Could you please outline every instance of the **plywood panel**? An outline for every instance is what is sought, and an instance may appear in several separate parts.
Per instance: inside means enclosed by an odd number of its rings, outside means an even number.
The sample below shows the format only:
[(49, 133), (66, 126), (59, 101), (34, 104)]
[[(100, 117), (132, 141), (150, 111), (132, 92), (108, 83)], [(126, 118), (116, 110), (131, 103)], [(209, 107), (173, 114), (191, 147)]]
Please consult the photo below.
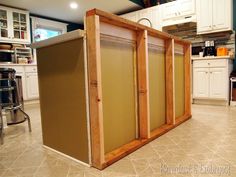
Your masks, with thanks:
[(182, 54), (175, 54), (174, 66), (175, 84), (175, 117), (177, 118), (184, 115), (185, 113), (185, 70), (184, 59), (184, 55)]
[(157, 128), (158, 128), (166, 123), (166, 101), (165, 96), (166, 98), (165, 87), (165, 58), (164, 51), (162, 51), (155, 49), (149, 47), (148, 54), (149, 54), (148, 58), (149, 72), (149, 92), (150, 112), (150, 127), (151, 131)]
[(104, 135), (105, 153), (111, 152), (113, 150), (125, 144), (130, 142), (136, 138), (136, 116), (137, 112), (136, 107), (136, 101), (135, 66), (135, 46), (132, 44), (126, 44), (112, 41), (101, 40), (101, 64), (102, 96), (103, 108), (104, 130)]
[(84, 58), (83, 46), (83, 38), (59, 44), (38, 49), (37, 52), (40, 99), (42, 124), (43, 140), (43, 144), (77, 159), (87, 163), (89, 162), (88, 137), (87, 129), (86, 108), (85, 83)]

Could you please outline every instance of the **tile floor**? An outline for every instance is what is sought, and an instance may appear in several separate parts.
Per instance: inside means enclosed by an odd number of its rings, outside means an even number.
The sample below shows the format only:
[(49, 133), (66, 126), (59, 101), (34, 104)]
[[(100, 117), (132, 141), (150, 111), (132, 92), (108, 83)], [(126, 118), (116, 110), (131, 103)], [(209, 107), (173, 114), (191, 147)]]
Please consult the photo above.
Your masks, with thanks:
[(9, 127), (6, 132), (5, 141), (4, 145), (0, 145), (0, 176), (3, 177), (165, 177), (180, 177), (184, 176), (189, 177), (208, 177), (225, 176), (236, 177), (236, 108), (213, 106), (207, 106), (193, 105), (193, 118), (180, 126), (152, 142), (102, 171), (86, 167), (63, 157), (42, 147), (41, 128), (40, 120), (39, 105), (26, 106), (26, 111), (31, 116), (33, 132), (30, 135), (26, 123)]

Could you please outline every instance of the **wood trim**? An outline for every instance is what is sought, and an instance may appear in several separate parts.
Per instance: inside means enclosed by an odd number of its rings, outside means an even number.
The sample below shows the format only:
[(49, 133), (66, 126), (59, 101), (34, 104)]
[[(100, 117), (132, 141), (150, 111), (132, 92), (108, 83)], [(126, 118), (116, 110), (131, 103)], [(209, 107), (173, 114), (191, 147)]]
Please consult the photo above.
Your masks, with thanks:
[(104, 144), (103, 123), (103, 119), (102, 104), (101, 97), (102, 99), (101, 80), (101, 65), (100, 42), (100, 31), (99, 16), (95, 15), (94, 16), (90, 16), (86, 18), (86, 24), (87, 36), (89, 36), (87, 39), (88, 61), (88, 72), (89, 90), (90, 112), (90, 117), (91, 137), (91, 141), (92, 161), (92, 165), (97, 168), (101, 168), (105, 160), (104, 153)]
[(191, 65), (191, 45), (184, 45), (184, 53), (185, 69), (185, 114), (190, 115), (191, 115), (191, 73), (190, 69)]
[(167, 124), (160, 127), (151, 132), (150, 137), (151, 138), (139, 140), (135, 140), (107, 154), (106, 153), (105, 160), (106, 162), (103, 164), (102, 169), (103, 169), (119, 160), (124, 157), (133, 152), (157, 138), (171, 130), (179, 125), (183, 123), (191, 118), (191, 116), (184, 115), (184, 116), (178, 118), (178, 120), (176, 120), (176, 124), (168, 125)]
[(86, 16), (88, 17), (96, 14), (96, 15), (100, 16), (100, 20), (107, 23), (126, 28), (137, 31), (147, 30), (149, 34), (162, 39), (171, 39), (171, 38), (178, 42), (182, 44), (191, 44), (191, 42), (169, 34), (164, 32), (161, 32), (150, 27), (140, 24), (136, 23), (113, 14), (102, 11), (98, 9), (93, 9), (89, 11), (87, 11)]
[(175, 114), (174, 95), (174, 39), (169, 39), (165, 41), (166, 55), (165, 54), (166, 64), (166, 122), (168, 125), (175, 124)]
[[(191, 116), (190, 104), (184, 108), (189, 111), (177, 119), (175, 119), (174, 90), (174, 47), (175, 43), (188, 46), (185, 52), (185, 57), (186, 61), (190, 62), (190, 57), (188, 53), (190, 50), (190, 42), (178, 38), (173, 36), (122, 18), (112, 14), (95, 9), (87, 12), (87, 18), (86, 23), (87, 29), (88, 67), (89, 77), (90, 109), (92, 145), (92, 166), (99, 169), (103, 169), (113, 163), (146, 144), (182, 123), (190, 118)], [(122, 146), (111, 152), (104, 154), (103, 123), (101, 80), (101, 73), (100, 38), (100, 34), (104, 32), (109, 35), (119, 37), (119, 33), (107, 32), (112, 25), (112, 28), (122, 32), (123, 37), (128, 34), (123, 34), (126, 30), (131, 31), (129, 39), (133, 39), (132, 32), (137, 33), (134, 40), (137, 40), (137, 62), (139, 110), (139, 130), (140, 138)], [(147, 35), (159, 38), (160, 40), (164, 40), (165, 47), (166, 67), (165, 66), (166, 80), (166, 124), (155, 130), (150, 132), (149, 108), (148, 83), (148, 46)], [(189, 79), (186, 74), (185, 82), (188, 82)], [(107, 23), (108, 25), (104, 26), (102, 25)], [(190, 93), (186, 87), (187, 93)], [(101, 28), (103, 32), (99, 29)]]
[(146, 31), (141, 31), (137, 33), (137, 59), (138, 79), (138, 88), (139, 112), (139, 134), (140, 138), (145, 139), (150, 137), (150, 125), (149, 106), (149, 100), (148, 85), (149, 87), (148, 80), (148, 48), (147, 35), (147, 31), (145, 30)]

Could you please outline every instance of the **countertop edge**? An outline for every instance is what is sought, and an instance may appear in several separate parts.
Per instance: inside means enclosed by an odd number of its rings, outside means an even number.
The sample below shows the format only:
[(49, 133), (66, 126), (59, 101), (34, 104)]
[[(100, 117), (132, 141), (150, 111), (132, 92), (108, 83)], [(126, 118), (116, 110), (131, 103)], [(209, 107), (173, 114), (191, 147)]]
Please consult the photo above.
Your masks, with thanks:
[(65, 42), (79, 38), (85, 37), (84, 36), (85, 34), (83, 30), (74, 30), (76, 31), (69, 32), (52, 38), (37, 42), (31, 44), (30, 47), (33, 48), (38, 49), (36, 48), (41, 48), (53, 45), (60, 43)]
[(191, 60), (208, 60), (221, 59), (227, 59), (234, 60), (234, 57), (228, 56), (218, 56), (210, 57), (212, 56), (208, 57), (191, 57)]
[(36, 62), (35, 64), (19, 64), (5, 63), (0, 63), (0, 66), (37, 66)]

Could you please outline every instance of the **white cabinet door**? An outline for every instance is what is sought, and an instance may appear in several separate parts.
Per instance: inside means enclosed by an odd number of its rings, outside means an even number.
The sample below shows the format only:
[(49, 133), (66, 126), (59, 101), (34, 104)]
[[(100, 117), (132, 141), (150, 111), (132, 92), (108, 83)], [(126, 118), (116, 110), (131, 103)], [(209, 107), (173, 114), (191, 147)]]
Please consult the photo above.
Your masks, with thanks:
[(39, 97), (38, 84), (38, 77), (37, 73), (26, 73), (26, 77), (27, 91), (27, 98), (30, 99), (34, 99)]
[(198, 0), (196, 1), (197, 5), (197, 31), (198, 33), (202, 33), (207, 32), (212, 30), (212, 9), (213, 11), (212, 2), (214, 0)]
[(23, 99), (26, 100), (27, 100), (27, 96), (26, 83), (25, 73), (23, 72), (16, 72), (16, 75), (21, 76), (22, 85)]
[(230, 5), (231, 0), (213, 0), (213, 30), (219, 30), (226, 29), (230, 27), (230, 14), (229, 12), (232, 7)]
[(179, 7), (177, 1), (173, 1), (173, 2), (166, 3), (162, 5), (160, 6), (162, 6), (163, 16), (163, 20), (165, 20), (176, 17), (178, 15), (177, 10)]
[(29, 13), (25, 11), (14, 9), (13, 9), (9, 12), (11, 12), (12, 33), (12, 39), (16, 42), (30, 43), (30, 30)]
[(0, 7), (0, 39), (3, 40), (9, 40), (10, 34), (10, 30), (9, 17), (10, 15), (6, 8), (5, 8), (1, 6)]
[(193, 71), (193, 97), (196, 98), (207, 98), (209, 95), (209, 69), (207, 68), (194, 68)]
[(195, 0), (177, 0), (178, 6), (177, 5), (178, 9), (177, 11), (178, 15), (179, 16), (183, 16), (193, 14), (195, 13)]
[(228, 82), (226, 74), (226, 68), (211, 68), (209, 69), (210, 77), (210, 83), (209, 94), (210, 98), (223, 99), (227, 99), (226, 90), (226, 84), (228, 84)]

